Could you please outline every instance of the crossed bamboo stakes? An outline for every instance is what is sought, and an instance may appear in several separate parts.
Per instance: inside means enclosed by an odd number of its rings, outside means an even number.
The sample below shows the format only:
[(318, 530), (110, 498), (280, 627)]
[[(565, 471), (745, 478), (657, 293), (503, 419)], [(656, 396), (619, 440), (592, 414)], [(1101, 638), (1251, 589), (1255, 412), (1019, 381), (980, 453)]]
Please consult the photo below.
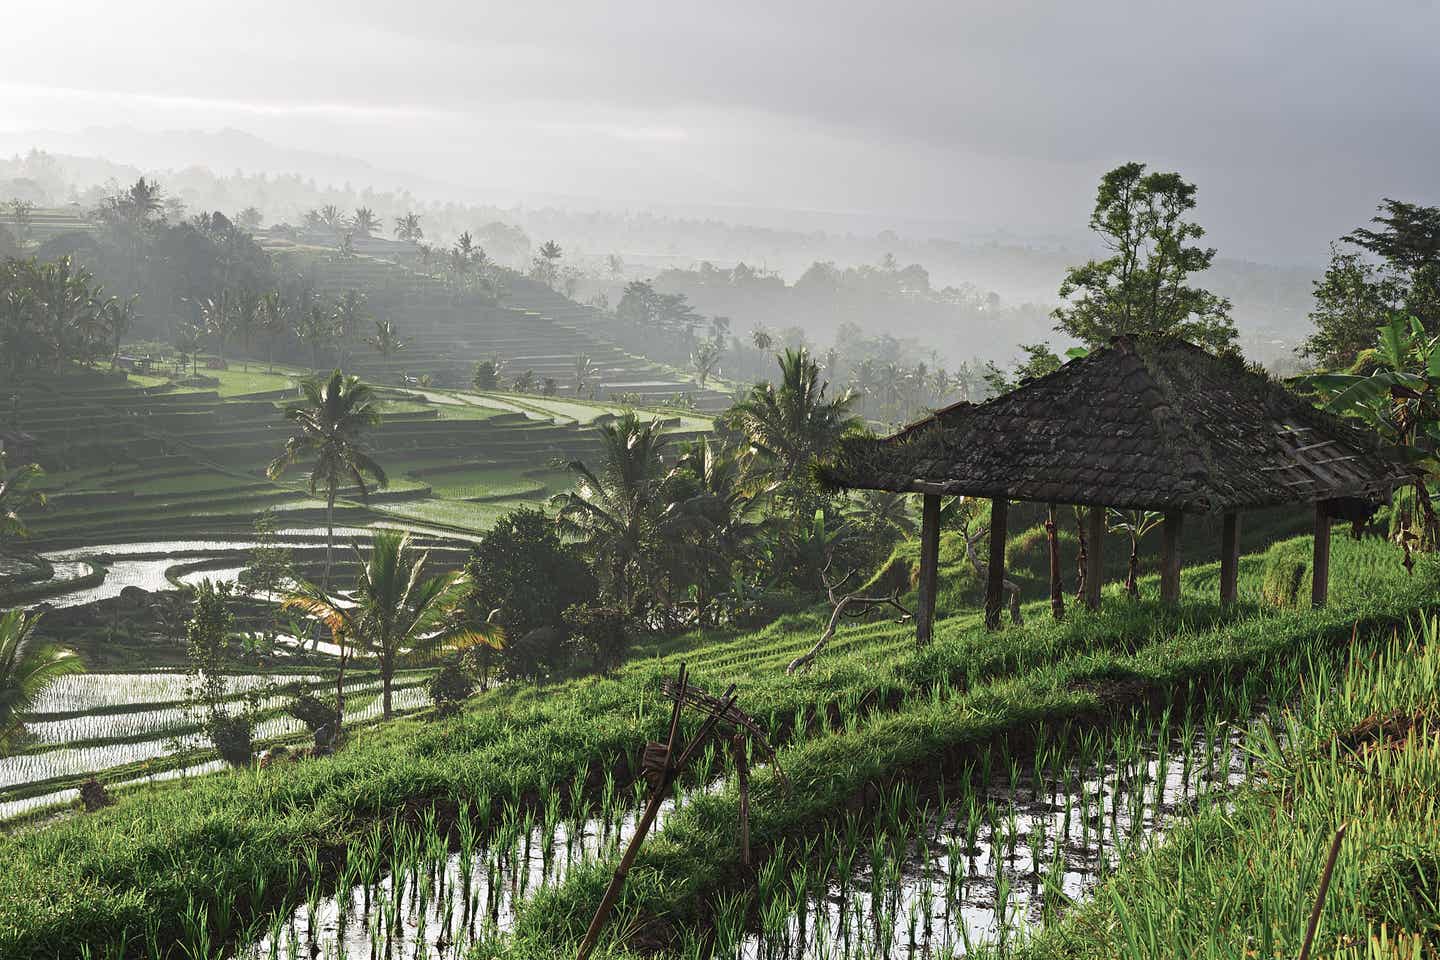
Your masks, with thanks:
[[(744, 742), (749, 739), (779, 773), (775, 753), (757, 724), (736, 706), (736, 684), (730, 684), (722, 696), (718, 698), (689, 686), (687, 665), (681, 662), (676, 680), (664, 682), (661, 692), (674, 702), (666, 742), (647, 742), (642, 755), (641, 774), (650, 786), (649, 799), (579, 948), (577, 960), (586, 960), (593, 949), (623, 888), (628, 873), (670, 790), (721, 721), (736, 727), (730, 743), (736, 765), (740, 801), (741, 863), (747, 867), (750, 861), (749, 836), (749, 773)], [(705, 719), (696, 735), (683, 745), (678, 745), (681, 716), (686, 706), (704, 711)]]

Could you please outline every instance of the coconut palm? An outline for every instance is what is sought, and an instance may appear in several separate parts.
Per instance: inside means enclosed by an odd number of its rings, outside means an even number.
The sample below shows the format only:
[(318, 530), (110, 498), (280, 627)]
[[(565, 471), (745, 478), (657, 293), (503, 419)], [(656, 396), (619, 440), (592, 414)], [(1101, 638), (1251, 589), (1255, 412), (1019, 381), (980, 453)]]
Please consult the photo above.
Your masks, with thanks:
[(818, 366), (805, 349), (788, 350), (778, 359), (782, 378), (778, 386), (769, 382), (755, 385), (747, 397), (733, 406), (728, 416), (746, 438), (753, 453), (758, 474), (794, 491), (808, 487), (812, 464), (835, 449), (842, 436), (860, 428), (860, 420), (850, 412), (855, 398), (847, 391), (836, 398), (827, 396), (828, 383), (820, 379)]
[(354, 288), (347, 291), (336, 300), (332, 317), (334, 334), (337, 348), (341, 354), (342, 366), (347, 365), (346, 346), (356, 339), (362, 326), (370, 316), (367, 306), (367, 296)]
[(312, 357), (312, 369), (319, 370), (319, 355), (321, 348), (335, 340), (335, 324), (332, 316), (321, 304), (313, 303), (299, 315), (295, 324), (294, 331), (296, 338), (309, 347)]
[(38, 615), (27, 616), (24, 611), (16, 609), (0, 614), (0, 755), (7, 754), (17, 734), (21, 732), (23, 716), (32, 708), (47, 687), (63, 676), (82, 671), (84, 666), (74, 653), (52, 645), (36, 643), (34, 631), (39, 619)]
[(364, 339), (365, 343), (371, 346), (383, 357), (387, 360), (408, 347), (408, 343), (400, 336), (393, 322), (388, 320), (375, 320), (375, 335)]
[(259, 330), (265, 337), (267, 344), (267, 371), (274, 373), (273, 360), (274, 346), (278, 339), (286, 333), (290, 326), (291, 308), (279, 290), (271, 290), (261, 299), (258, 323)]
[(844, 518), (870, 539), (877, 542), (888, 542), (902, 536), (913, 536), (917, 528), (907, 495), (888, 491), (864, 490), (858, 492), (846, 506)]
[(99, 319), (106, 332), (110, 347), (112, 370), (118, 361), (121, 341), (133, 326), (138, 314), (139, 295), (135, 294), (128, 298), (111, 297), (104, 301), (99, 312)]
[(331, 570), (334, 534), (334, 504), (341, 485), (353, 481), (363, 501), (368, 499), (370, 477), (378, 487), (386, 487), (389, 481), (382, 467), (368, 456), (362, 441), (363, 431), (380, 423), (379, 402), (371, 388), (357, 378), (335, 370), (328, 379), (307, 378), (300, 384), (305, 398), (287, 408), (286, 416), (295, 426), (295, 432), (287, 439), (283, 453), (270, 463), (267, 472), (271, 479), (276, 479), (291, 465), (303, 458), (311, 461), (307, 487), (313, 496), (323, 488), (325, 493), (327, 534), (324, 573), (321, 587), (328, 588)]
[(423, 239), (424, 234), (419, 215), (413, 212), (408, 212), (404, 215), (395, 219), (395, 237), (404, 242), (418, 242)]
[(598, 368), (590, 356), (582, 353), (576, 357), (574, 374), (576, 395), (580, 396), (583, 392), (586, 385), (598, 375)]
[(225, 346), (235, 331), (235, 312), (232, 307), (228, 292), (222, 290), (218, 298), (204, 298), (199, 303), (202, 328), (215, 344), (220, 367), (225, 368)]
[(372, 209), (365, 207), (357, 208), (350, 222), (350, 228), (353, 233), (368, 238), (380, 229), (381, 222)]
[(442, 646), (455, 647), (482, 643), (493, 646), (504, 636), (496, 626), (484, 624), (463, 628), (454, 627), (452, 615), (470, 587), (470, 581), (459, 571), (425, 580), (421, 579), (429, 553), (415, 553), (409, 532), (383, 530), (374, 536), (368, 558), (355, 546), (359, 575), (354, 589), (345, 599), (328, 597), (323, 589), (303, 586), (286, 600), (286, 605), (303, 610), (323, 622), (343, 638), (369, 652), (377, 661), (382, 682), (382, 709), (385, 720), (392, 716), (392, 688), (395, 671), (403, 659), (422, 659)]
[(664, 500), (659, 491), (667, 473), (661, 456), (668, 442), (658, 421), (642, 422), (632, 411), (596, 429), (600, 435), (602, 455), (599, 467), (594, 470), (578, 459), (567, 466), (576, 478), (575, 490), (552, 497), (552, 505), (558, 507), (557, 523), (562, 533), (576, 540), (593, 564), (606, 589), (622, 609), (632, 613), (653, 575)]
[(34, 509), (43, 509), (47, 499), (42, 492), (32, 489), (35, 482), (44, 476), (44, 470), (37, 464), (23, 464), (11, 470), (7, 467), (5, 451), (0, 450), (0, 553), (7, 540), (26, 537), (29, 533), (22, 514)]
[(663, 500), (667, 504), (660, 520), (664, 545), (673, 556), (675, 564), (688, 572), (695, 587), (698, 616), (704, 618), (708, 600), (719, 585), (732, 582), (731, 569), (734, 561), (743, 558), (774, 523), (760, 514), (756, 505), (757, 495), (744, 481), (742, 459), (720, 442), (703, 438), (688, 445), (665, 481)]

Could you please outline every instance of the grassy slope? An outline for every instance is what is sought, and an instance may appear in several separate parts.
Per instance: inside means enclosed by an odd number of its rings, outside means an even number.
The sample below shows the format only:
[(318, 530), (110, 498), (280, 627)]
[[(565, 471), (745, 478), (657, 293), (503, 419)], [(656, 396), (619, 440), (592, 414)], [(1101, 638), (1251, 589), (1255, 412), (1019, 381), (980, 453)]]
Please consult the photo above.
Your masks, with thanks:
[[(853, 790), (854, 782), (903, 767), (943, 744), (952, 747), (1043, 718), (1095, 710), (1095, 694), (1069, 685), (1119, 675), (1160, 683), (1249, 662), (1321, 632), (1343, 634), (1353, 620), (1399, 618), (1423, 598), (1412, 582), (1396, 576), (1395, 559), (1383, 544), (1341, 541), (1336, 548), (1337, 581), (1333, 605), (1325, 611), (1241, 611), (1239, 624), (1222, 618), (1213, 603), (1195, 600), (1171, 615), (1113, 597), (1105, 611), (1054, 625), (1036, 603), (1027, 611), (1033, 625), (990, 636), (969, 611), (942, 621), (934, 646), (915, 652), (908, 627), (869, 622), (845, 629), (809, 676), (786, 678), (783, 664), (814, 641), (821, 623), (817, 612), (791, 616), (753, 634), (691, 634), (635, 660), (610, 678), (590, 678), (545, 688), (516, 687), (484, 695), (462, 718), (433, 724), (408, 719), (364, 733), (339, 756), (283, 770), (225, 774), (124, 801), (111, 810), (1, 841), (0, 955), (51, 954), (114, 942), (120, 931), (181, 937), (180, 920), (193, 897), (228, 922), (248, 914), (252, 889), (274, 890), (308, 849), (330, 862), (374, 820), (437, 803), (445, 811), (467, 798), (530, 803), (581, 773), (597, 784), (602, 771), (624, 763), (641, 742), (659, 737), (665, 711), (656, 688), (683, 657), (707, 689), (739, 681), (745, 705), (779, 736), (790, 718), (829, 703), (852, 702), (872, 691), (899, 713), (879, 716), (850, 738), (822, 737), (802, 742), (786, 765), (815, 772), (814, 789), (786, 803), (762, 804), (757, 838), (785, 831)], [(690, 834), (682, 822), (647, 855), (645, 868), (686, 888), (696, 864), (723, 853), (712, 827), (726, 816), (723, 796), (713, 805), (697, 805)], [(593, 871), (563, 888), (540, 914), (568, 920), (552, 929), (572, 932), (592, 894)], [(938, 684), (966, 689), (964, 710), (928, 708), (928, 689)], [(1187, 587), (1214, 582), (1213, 568), (1188, 571)], [(1243, 575), (1251, 585), (1259, 576), (1259, 560), (1247, 557)], [(636, 896), (655, 896), (655, 883), (640, 883)], [(911, 692), (913, 709), (887, 693)]]

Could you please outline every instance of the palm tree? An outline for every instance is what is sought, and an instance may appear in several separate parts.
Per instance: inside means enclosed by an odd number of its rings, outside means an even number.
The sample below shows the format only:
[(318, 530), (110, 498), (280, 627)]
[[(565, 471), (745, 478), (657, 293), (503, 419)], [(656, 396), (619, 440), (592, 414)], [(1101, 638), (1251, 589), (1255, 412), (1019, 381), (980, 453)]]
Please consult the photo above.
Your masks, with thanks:
[(275, 343), (290, 327), (291, 308), (279, 290), (272, 290), (263, 297), (260, 305), (259, 328), (266, 338), (267, 344), (267, 371), (273, 373), (273, 356)]
[(848, 503), (845, 513), (845, 519), (861, 530), (875, 542), (891, 541), (899, 536), (913, 536), (916, 531), (916, 523), (906, 494), (885, 491), (863, 490)]
[(404, 242), (417, 242), (424, 238), (424, 234), (420, 221), (420, 216), (413, 212), (408, 212), (403, 216), (395, 218), (395, 237)]
[(1161, 524), (1164, 518), (1163, 513), (1157, 511), (1121, 510), (1110, 507), (1107, 511), (1107, 530), (1111, 533), (1124, 533), (1130, 538), (1131, 552), (1129, 558), (1125, 586), (1131, 598), (1138, 598), (1138, 554), (1139, 546), (1144, 537)]
[(658, 421), (641, 422), (632, 411), (596, 429), (601, 438), (602, 458), (598, 469), (593, 470), (580, 460), (572, 461), (567, 468), (577, 477), (575, 490), (552, 497), (552, 505), (558, 507), (557, 524), (562, 533), (575, 539), (594, 564), (605, 587), (621, 609), (632, 612), (652, 575), (660, 518), (665, 505), (659, 491), (666, 474), (662, 454), (667, 442)]
[(352, 289), (347, 291), (336, 301), (333, 316), (333, 328), (337, 347), (341, 353), (342, 366), (346, 365), (345, 346), (357, 336), (363, 323), (369, 317), (366, 295), (358, 290)]
[(375, 336), (365, 338), (364, 342), (372, 347), (383, 357), (387, 360), (408, 347), (407, 343), (399, 334), (393, 322), (388, 320), (375, 320)]
[(690, 355), (690, 362), (695, 371), (699, 388), (704, 389), (709, 378), (715, 375), (720, 363), (722, 352), (722, 341), (716, 339), (701, 341)]
[(363, 500), (368, 501), (367, 478), (373, 478), (376, 486), (383, 488), (389, 484), (385, 472), (366, 452), (361, 438), (364, 430), (380, 423), (379, 402), (371, 388), (336, 369), (328, 379), (306, 378), (301, 385), (305, 400), (290, 405), (285, 415), (295, 426), (295, 433), (287, 439), (283, 453), (270, 463), (266, 473), (272, 479), (278, 479), (288, 467), (302, 457), (313, 458), (308, 479), (308, 490), (313, 496), (323, 487), (325, 492), (327, 533), (325, 565), (321, 588), (328, 588), (331, 568), (334, 536), (334, 503), (342, 483), (353, 480)]
[(17, 609), (0, 614), (0, 755), (7, 754), (15, 737), (22, 729), (22, 718), (34, 705), (46, 689), (62, 676), (83, 671), (83, 664), (74, 653), (51, 645), (37, 644), (33, 635), (40, 616), (27, 616), (24, 611)]
[(313, 303), (300, 316), (296, 322), (294, 331), (298, 339), (309, 347), (312, 355), (312, 370), (319, 370), (319, 354), (322, 347), (335, 339), (335, 327), (333, 319), (321, 304)]
[(216, 346), (220, 369), (225, 369), (225, 345), (235, 330), (234, 312), (231, 308), (228, 292), (223, 290), (218, 298), (205, 298), (200, 301), (201, 324), (206, 334), (211, 337)]
[(367, 238), (380, 229), (380, 221), (371, 208), (361, 207), (356, 210), (350, 222), (350, 227), (353, 233)]
[(402, 658), (419, 658), (443, 645), (494, 644), (500, 635), (499, 628), (488, 624), (456, 629), (451, 616), (470, 588), (470, 582), (460, 570), (427, 580), (421, 580), (428, 553), (415, 554), (409, 532), (383, 531), (374, 535), (368, 560), (355, 546), (359, 574), (355, 588), (345, 600), (329, 598), (321, 588), (304, 587), (287, 599), (286, 604), (306, 611), (366, 650), (377, 659), (382, 681), (383, 715), (386, 720), (392, 716), (392, 685), (395, 672)]
[(321, 207), (318, 213), (319, 223), (333, 231), (338, 235), (344, 225), (344, 218), (338, 207), (333, 204), (328, 204)]
[(100, 319), (106, 331), (111, 349), (111, 364), (112, 370), (118, 361), (121, 341), (133, 326), (138, 316), (137, 306), (140, 294), (135, 294), (128, 298), (111, 297), (102, 304)]
[(233, 333), (239, 340), (244, 352), (242, 361), (244, 370), (248, 373), (248, 355), (252, 341), (260, 323), (261, 307), (261, 297), (253, 291), (242, 289), (235, 295), (232, 325)]
[(848, 391), (837, 397), (827, 397), (828, 383), (820, 379), (818, 366), (803, 348), (798, 350), (787, 349), (779, 359), (781, 378), (779, 386), (769, 382), (755, 385), (746, 398), (732, 407), (729, 416), (746, 437), (756, 458), (758, 473), (796, 492), (809, 486), (811, 465), (834, 450), (842, 437), (860, 427), (860, 420), (850, 412), (854, 398)]
[(534, 392), (539, 382), (537, 376), (533, 370), (528, 369), (520, 375), (516, 377), (513, 386), (515, 392), (524, 394)]
[(7, 468), (5, 451), (0, 450), (0, 554), (7, 539), (27, 537), (30, 533), (22, 515), (32, 509), (44, 509), (47, 497), (41, 492), (32, 488), (35, 482), (44, 477), (44, 470), (37, 464), (23, 464), (11, 471)]
[(586, 385), (597, 373), (597, 368), (590, 355), (582, 353), (575, 358), (575, 392), (577, 396), (581, 395)]
[(743, 557), (772, 524), (756, 510), (756, 494), (745, 485), (741, 459), (723, 444), (704, 437), (688, 445), (665, 481), (663, 501), (667, 504), (659, 522), (665, 540), (680, 564), (694, 573), (697, 614), (703, 620), (713, 587), (731, 581), (732, 562)]

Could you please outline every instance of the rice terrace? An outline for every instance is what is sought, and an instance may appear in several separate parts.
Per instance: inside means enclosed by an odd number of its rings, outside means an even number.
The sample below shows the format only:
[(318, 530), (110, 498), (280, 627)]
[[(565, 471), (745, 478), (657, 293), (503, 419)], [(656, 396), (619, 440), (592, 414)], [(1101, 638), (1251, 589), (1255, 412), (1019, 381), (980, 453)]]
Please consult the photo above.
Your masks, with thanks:
[[(472, 9), (446, 2), (211, 10), (158, 2), (15, 14), (25, 86), (0, 85), (14, 129), (0, 130), (0, 958), (312, 960), (942, 960), (946, 958), (1435, 958), (1440, 942), (1440, 199), (1408, 160), (1434, 151), (1432, 112), (1386, 84), (1389, 69), (1434, 90), (1434, 11), (1345, 11), (1345, 34), (1386, 36), (1362, 57), (1309, 8), (1224, 7), (1214, 23), (1176, 11), (903, 3), (881, 14), (843, 2), (816, 19), (782, 4), (754, 10)], [(1342, 61), (1354, 87), (1318, 115), (1276, 64), (1317, 91)], [(1351, 154), (1346, 126), (1388, 145)]]

